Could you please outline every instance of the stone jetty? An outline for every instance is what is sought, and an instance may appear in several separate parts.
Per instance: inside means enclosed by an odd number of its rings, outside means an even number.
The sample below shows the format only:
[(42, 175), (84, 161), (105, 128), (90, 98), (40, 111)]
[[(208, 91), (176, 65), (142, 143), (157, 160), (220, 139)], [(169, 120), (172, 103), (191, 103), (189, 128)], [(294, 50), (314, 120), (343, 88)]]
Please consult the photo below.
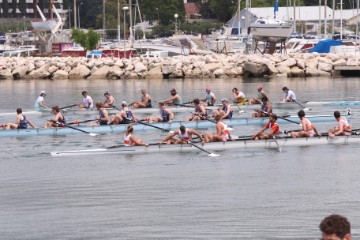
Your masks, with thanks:
[(336, 66), (359, 66), (359, 57), (351, 55), (305, 53), (303, 54), (295, 54), (279, 55), (281, 54), (247, 55), (238, 54), (230, 55), (214, 54), (203, 56), (196, 55), (184, 56), (177, 56), (165, 58), (157, 58), (137, 57), (130, 59), (107, 58), (97, 59), (91, 59), (76, 57), (43, 57), (11, 58), (0, 58), (0, 79), (111, 79), (151, 79), (174, 78), (218, 78), (255, 77), (315, 77), (322, 76), (331, 77)]

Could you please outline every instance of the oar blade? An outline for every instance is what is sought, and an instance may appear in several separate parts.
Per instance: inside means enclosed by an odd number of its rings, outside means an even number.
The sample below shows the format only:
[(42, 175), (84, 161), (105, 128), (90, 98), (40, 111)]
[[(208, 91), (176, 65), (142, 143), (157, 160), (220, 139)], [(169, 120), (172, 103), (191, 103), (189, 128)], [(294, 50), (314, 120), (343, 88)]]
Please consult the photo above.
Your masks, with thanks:
[(220, 155), (219, 154), (211, 153), (207, 155), (210, 157), (219, 157)]
[(94, 137), (99, 135), (95, 133), (89, 133), (89, 135)]

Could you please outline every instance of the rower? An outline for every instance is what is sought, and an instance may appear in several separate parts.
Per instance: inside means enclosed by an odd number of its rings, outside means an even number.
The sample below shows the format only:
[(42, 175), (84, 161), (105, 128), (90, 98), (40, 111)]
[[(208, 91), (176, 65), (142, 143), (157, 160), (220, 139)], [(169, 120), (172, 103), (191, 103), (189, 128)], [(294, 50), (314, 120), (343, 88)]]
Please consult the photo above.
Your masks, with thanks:
[(309, 119), (305, 118), (305, 114), (304, 110), (300, 110), (298, 113), (299, 119), (300, 117), (302, 129), (300, 131), (296, 132), (291, 132), (291, 137), (295, 138), (304, 137), (312, 137), (316, 134), (317, 136), (321, 136), (318, 133), (317, 129), (315, 127), (311, 122)]
[[(180, 128), (174, 131), (169, 135), (162, 141), (158, 144), (162, 144), (165, 142), (168, 144), (187, 144), (187, 143), (192, 141), (192, 136), (195, 135), (201, 140), (202, 144), (206, 143), (205, 142), (201, 134), (197, 131), (193, 129), (187, 128), (185, 126), (181, 125)], [(175, 139), (175, 135), (179, 137), (179, 139)]]
[(206, 120), (208, 118), (206, 109), (205, 108), (201, 103), (200, 105), (200, 100), (197, 98), (193, 100), (193, 102), (195, 107), (193, 115), (190, 117), (188, 117), (188, 121), (193, 121)]
[(46, 109), (47, 109), (49, 108), (45, 105), (44, 100), (45, 98), (47, 93), (45, 91), (41, 91), (41, 92), (39, 96), (36, 100), (34, 106), (35, 110), (40, 111)]
[(269, 96), (268, 95), (263, 89), (262, 85), (259, 85), (257, 89), (258, 93), (258, 96), (255, 98), (250, 99), (248, 100), (248, 104), (261, 104), (262, 102), (262, 98), (265, 97), (269, 100)]
[(163, 101), (165, 104), (169, 106), (174, 105), (182, 105), (182, 100), (180, 96), (177, 92), (176, 89), (172, 89), (171, 88), (170, 93), (172, 97)]
[(29, 124), (32, 128), (36, 128), (28, 118), (22, 113), (22, 109), (21, 108), (17, 108), (16, 113), (17, 111), (17, 119), (15, 123), (9, 123), (4, 126), (4, 127), (6, 130), (13, 129), (27, 129)]
[(222, 109), (215, 110), (213, 113), (213, 116), (216, 117), (218, 115), (220, 115), (222, 119), (232, 119), (233, 114), (233, 110), (231, 106), (228, 103), (228, 99), (226, 98), (225, 98), (221, 99), (221, 101), (223, 106)]
[(283, 87), (282, 89), (285, 94), (284, 98), (283, 98), (282, 102), (294, 102), (296, 101), (296, 97), (294, 92), (293, 91), (288, 89), (287, 87)]
[(205, 142), (224, 142), (230, 140), (231, 140), (229, 130), (226, 123), (222, 122), (222, 119), (220, 115), (218, 115), (215, 117), (216, 125), (216, 132), (215, 134), (209, 133), (210, 132), (205, 133)]
[(130, 125), (128, 125), (127, 128), (125, 135), (123, 137), (124, 145), (125, 147), (136, 146), (149, 146), (148, 144), (144, 144), (141, 139), (136, 139), (134, 135), (133, 134), (134, 131), (132, 126)]
[(264, 96), (261, 100), (262, 102), (261, 109), (255, 110), (257, 112), (252, 115), (253, 118), (265, 117), (268, 117), (272, 112), (272, 106), (270, 102), (269, 102), (267, 97)]
[(83, 103), (81, 104), (79, 104), (80, 109), (84, 110), (88, 110), (93, 108), (93, 102), (92, 98), (88, 95), (87, 91), (83, 91), (82, 93), (83, 99)]
[(124, 100), (121, 104), (122, 107), (120, 112), (115, 115), (110, 116), (110, 121), (109, 119), (110, 124), (127, 124), (135, 122), (135, 117), (133, 111), (127, 106), (127, 102), (125, 101)]
[[(277, 116), (274, 114), (270, 114), (269, 118), (269, 122), (265, 125), (265, 127), (256, 133), (252, 136), (252, 140), (265, 139), (269, 139), (280, 134), (280, 130), (279, 126), (276, 121), (277, 121)], [(264, 132), (269, 129), (270, 129), (269, 133), (265, 134)]]
[(146, 89), (141, 89), (141, 91), (142, 95), (141, 100), (140, 102), (136, 102), (132, 105), (134, 109), (135, 108), (152, 108), (151, 96), (148, 94)]
[(235, 88), (232, 89), (233, 95), (235, 99), (234, 102), (234, 104), (240, 105), (244, 105), (246, 102), (246, 97), (244, 93), (239, 90), (239, 89), (235, 87)]
[(103, 108), (103, 104), (102, 102), (97, 102), (95, 105), (97, 111), (98, 109), (98, 114), (100, 114), (96, 117), (98, 120), (98, 121), (91, 124), (90, 124), (91, 126), (108, 125), (108, 119), (109, 121), (108, 112)]
[(329, 137), (339, 136), (343, 135), (350, 136), (351, 134), (351, 127), (347, 119), (341, 116), (339, 111), (335, 111), (334, 114), (335, 119), (338, 121), (338, 126), (333, 128), (334, 129), (330, 129), (328, 132)]
[(110, 94), (107, 90), (104, 94), (105, 99), (103, 105), (104, 108), (110, 108), (114, 107), (115, 102), (115, 98), (112, 96)]
[(208, 87), (206, 90), (205, 98), (201, 100), (204, 102), (206, 102), (207, 106), (214, 106), (215, 103), (217, 99), (214, 93), (212, 92), (211, 91)]
[(174, 118), (174, 114), (168, 109), (166, 107), (164, 102), (159, 102), (160, 114), (160, 116), (153, 116), (149, 118), (145, 118), (144, 121), (146, 121), (150, 123), (155, 122), (163, 122), (172, 123), (172, 122)]
[(55, 117), (47, 122), (44, 127), (45, 128), (60, 127), (64, 127), (66, 123), (65, 117), (64, 116), (60, 111), (60, 110), (59, 106), (53, 106), (51, 111), (54, 116), (55, 114)]

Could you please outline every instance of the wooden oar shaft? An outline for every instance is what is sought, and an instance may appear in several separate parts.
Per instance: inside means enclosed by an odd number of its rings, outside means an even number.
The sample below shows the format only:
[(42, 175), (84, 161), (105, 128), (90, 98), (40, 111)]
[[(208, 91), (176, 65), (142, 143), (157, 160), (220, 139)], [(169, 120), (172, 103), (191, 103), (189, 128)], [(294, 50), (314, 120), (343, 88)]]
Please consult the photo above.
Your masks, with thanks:
[(138, 121), (139, 124), (143, 124), (143, 125), (155, 128), (161, 130), (165, 132), (170, 132), (170, 130), (166, 129), (156, 126), (152, 125), (153, 124), (146, 123), (142, 121)]

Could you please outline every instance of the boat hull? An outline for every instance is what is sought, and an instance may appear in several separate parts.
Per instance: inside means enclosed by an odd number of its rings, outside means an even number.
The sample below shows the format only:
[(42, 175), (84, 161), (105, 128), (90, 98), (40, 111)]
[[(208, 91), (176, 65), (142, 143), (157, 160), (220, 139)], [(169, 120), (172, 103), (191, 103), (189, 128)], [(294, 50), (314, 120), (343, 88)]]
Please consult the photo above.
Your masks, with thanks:
[(272, 42), (276, 41), (285, 40), (291, 34), (292, 30), (292, 26), (289, 24), (266, 24), (252, 23), (254, 24), (250, 24), (251, 33), (254, 38), (259, 41)]
[[(276, 141), (272, 139), (268, 140), (239, 140), (223, 142), (219, 142), (207, 143), (203, 145), (199, 144), (197, 145), (207, 151), (234, 149), (251, 149), (255, 148), (270, 149), (276, 149), (280, 151), (285, 147), (290, 146), (307, 146), (331, 144), (342, 144), (359, 143), (360, 139), (359, 135), (354, 135), (352, 136), (339, 136), (332, 138), (327, 137), (297, 138), (296, 139), (287, 137), (277, 139)], [(107, 148), (94, 149), (80, 150), (56, 152), (56, 151), (50, 153), (52, 157), (68, 157), (90, 155), (102, 155), (106, 154), (129, 155), (170, 152), (179, 152), (202, 151), (197, 148), (189, 144), (174, 145), (174, 144), (169, 145), (165, 144), (160, 145), (158, 144), (151, 144), (148, 146), (138, 146), (130, 147), (118, 146)]]
[[(19, 137), (42, 136), (46, 135), (50, 136), (61, 135), (67, 135), (83, 133), (74, 129), (66, 127), (59, 128), (20, 129), (12, 130), (0, 130), (0, 137)], [(135, 131), (163, 129), (167, 131), (177, 129), (182, 125), (188, 128), (202, 129), (213, 128), (216, 123), (206, 120), (201, 121), (195, 121), (191, 122), (187, 121), (177, 121), (170, 123), (154, 123), (145, 125), (140, 123), (132, 124), (133, 128)], [(120, 133), (125, 132), (128, 125), (126, 124), (119, 125), (91, 126), (73, 126), (83, 131), (100, 134), (104, 133)], [(233, 118), (233, 119), (223, 121), (230, 127), (245, 125), (264, 125), (268, 122), (268, 118)], [(329, 115), (319, 115), (315, 116), (306, 116), (312, 122), (335, 122), (334, 116)], [(297, 116), (289, 116), (284, 119), (278, 118), (278, 124), (293, 123), (299, 123), (299, 120)]]

